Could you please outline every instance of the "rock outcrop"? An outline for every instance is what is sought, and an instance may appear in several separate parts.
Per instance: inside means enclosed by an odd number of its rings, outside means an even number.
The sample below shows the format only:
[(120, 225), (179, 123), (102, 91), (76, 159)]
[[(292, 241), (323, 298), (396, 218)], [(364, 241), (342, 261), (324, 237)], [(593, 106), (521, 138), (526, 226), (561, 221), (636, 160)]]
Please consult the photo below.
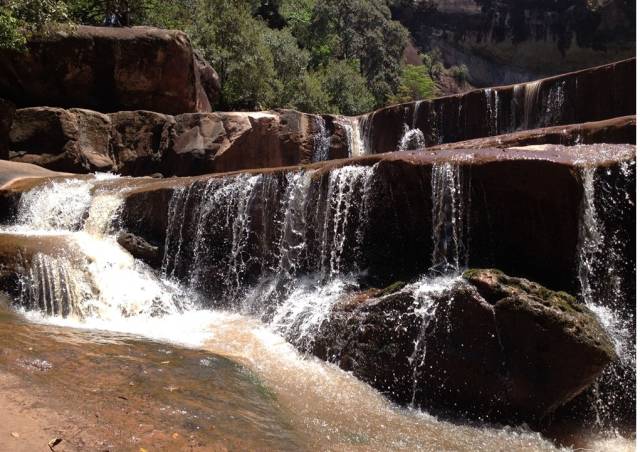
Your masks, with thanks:
[(187, 35), (181, 32), (144, 27), (118, 28), (107, 27), (69, 26), (43, 36), (30, 39), (25, 52), (0, 50), (0, 96), (12, 101), (19, 107), (44, 106), (91, 109), (102, 112), (143, 109), (171, 114), (204, 111), (210, 111), (219, 89), (216, 72), (194, 53)]
[(371, 292), (353, 296), (335, 305), (306, 348), (322, 359), (334, 362), (401, 403), (440, 409), (455, 415), (482, 416), (514, 422), (523, 419), (541, 419), (572, 399), (594, 382), (606, 365), (617, 359), (613, 344), (593, 313), (566, 293), (552, 291), (525, 279), (511, 278), (496, 270), (468, 270), (461, 279), (421, 281), (387, 295)]
[[(53, 170), (83, 173), (95, 171), (113, 171), (121, 174), (138, 176), (156, 173), (182, 176), (256, 168), (277, 167), (311, 162), (322, 135), (319, 124), (324, 124), (322, 117), (289, 110), (249, 113), (193, 113), (174, 116), (146, 111), (127, 111), (105, 114), (87, 110), (44, 107), (18, 109), (11, 132), (9, 160), (36, 164)], [(346, 144), (337, 137), (333, 146), (327, 141), (327, 158), (347, 157)]]
[[(9, 160), (38, 164), (53, 170), (75, 172), (108, 171), (137, 176), (157, 173), (182, 176), (303, 164), (323, 160), (398, 150), (408, 129), (414, 129), (415, 143), (436, 149), (498, 147), (535, 144), (614, 143), (635, 143), (635, 119), (627, 116), (634, 115), (635, 59), (619, 63), (521, 85), (474, 91), (465, 94), (393, 106), (360, 117), (320, 116), (286, 110), (246, 113), (188, 113), (174, 116), (146, 111), (127, 111), (105, 114), (85, 110), (38, 107), (17, 110), (10, 135)], [(477, 139), (457, 146), (452, 143)]]

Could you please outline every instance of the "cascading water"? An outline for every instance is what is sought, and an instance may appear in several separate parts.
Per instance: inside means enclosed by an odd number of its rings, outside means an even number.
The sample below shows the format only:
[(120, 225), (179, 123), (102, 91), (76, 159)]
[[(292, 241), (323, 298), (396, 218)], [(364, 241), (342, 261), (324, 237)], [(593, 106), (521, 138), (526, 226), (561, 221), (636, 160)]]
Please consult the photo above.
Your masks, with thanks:
[(468, 234), (466, 217), (469, 200), (465, 198), (464, 191), (468, 194), (469, 190), (463, 190), (463, 184), (461, 169), (457, 164), (448, 163), (435, 163), (432, 168), (431, 180), (433, 245), (432, 260), (432, 271), (441, 274), (459, 273), (468, 263)]
[(19, 205), (16, 224), (10, 227), (4, 228), (2, 232), (25, 235), (46, 235), (69, 243), (71, 247), (62, 255), (36, 254), (31, 261), (30, 267), (23, 281), (22, 304), (28, 308), (39, 308), (48, 314), (62, 317), (71, 316), (79, 318), (119, 319), (125, 316), (148, 316), (181, 311), (184, 307), (176, 289), (156, 277), (150, 268), (135, 259), (117, 244), (115, 233), (112, 229), (121, 201), (119, 193), (103, 193), (96, 189), (96, 183), (111, 176), (101, 176), (85, 180), (71, 180), (60, 182), (52, 182), (30, 191), (23, 196)]
[[(345, 166), (326, 173), (311, 170), (287, 173), (246, 174), (197, 180), (175, 190), (170, 200), (162, 271), (157, 274), (123, 250), (116, 242), (118, 212), (122, 201), (122, 192), (112, 189), (101, 192), (99, 180), (57, 182), (23, 195), (18, 224), (6, 230), (10, 233), (63, 235), (77, 244), (70, 256), (38, 256), (32, 261), (33, 273), (28, 274), (30, 307), (45, 312), (47, 321), (69, 325), (133, 332), (156, 338), (195, 345), (239, 360), (257, 372), (273, 392), (287, 413), (295, 413), (290, 423), (309, 438), (310, 448), (341, 450), (357, 447), (380, 450), (401, 449), (553, 449), (552, 445), (526, 429), (499, 429), (483, 426), (475, 427), (446, 423), (419, 411), (396, 408), (370, 387), (332, 365), (299, 356), (283, 337), (303, 350), (310, 351), (314, 334), (335, 305), (358, 288), (360, 249), (366, 238), (377, 167)], [(406, 287), (416, 302), (407, 314), (418, 317), (421, 327), (411, 356), (415, 385), (430, 366), (425, 360), (428, 334), (433, 321), (433, 300), (453, 283), (466, 262), (465, 210), (468, 206), (460, 168), (453, 163), (434, 164), (432, 178), (434, 273), (446, 276), (426, 278)], [(225, 312), (201, 306), (206, 293), (216, 293), (220, 300), (207, 300), (208, 306), (220, 304), (236, 313)], [(277, 303), (269, 313), (264, 302)], [(219, 292), (209, 290), (219, 283)], [(253, 313), (269, 322), (260, 322)]]
[(490, 88), (484, 89), (487, 111), (488, 135), (494, 136), (499, 134), (499, 104), (499, 96), (497, 91)]
[(404, 123), (404, 131), (399, 143), (398, 144), (398, 150), (403, 151), (421, 149), (425, 147), (425, 140), (423, 132), (419, 129), (415, 128), (409, 128), (409, 126)]
[(338, 124), (342, 127), (345, 132), (345, 137), (348, 148), (348, 157), (356, 157), (368, 154), (362, 138), (362, 132), (361, 117), (352, 117), (340, 116), (338, 119)]
[[(582, 300), (598, 317), (613, 339), (620, 362), (609, 367), (600, 379), (609, 388), (616, 388), (608, 394), (602, 394), (597, 383), (593, 390), (593, 406), (599, 427), (606, 427), (619, 416), (613, 408), (618, 405), (635, 404), (635, 400), (629, 400), (635, 389), (635, 313), (628, 299), (634, 297), (633, 282), (625, 279), (633, 278), (636, 266), (624, 260), (624, 248), (629, 246), (630, 237), (626, 237), (623, 227), (627, 213), (635, 211), (635, 201), (627, 195), (621, 196), (619, 190), (626, 194), (626, 190), (622, 187), (635, 177), (635, 162), (620, 163), (618, 168), (605, 169), (602, 174), (593, 167), (586, 166), (581, 169), (580, 176), (583, 187), (582, 211), (577, 252), (579, 280)], [(621, 398), (628, 399), (624, 404)], [(603, 214), (607, 217), (608, 221), (604, 220)]]
[(543, 105), (544, 111), (543, 116), (543, 126), (561, 123), (563, 110), (565, 103), (565, 93), (566, 81), (559, 81), (548, 92)]
[(541, 85), (541, 80), (530, 82), (524, 85), (524, 101), (523, 110), (524, 112), (522, 125), (524, 129), (536, 128), (538, 117), (537, 119), (536, 105), (538, 101)]
[(316, 116), (316, 130), (314, 137), (314, 145), (312, 161), (315, 162), (325, 161), (329, 159), (330, 141), (330, 135), (327, 129), (325, 119), (320, 116)]
[(426, 145), (424, 134), (417, 126), (418, 114), (420, 107), (423, 101), (418, 101), (413, 104), (413, 109), (411, 127), (407, 123), (403, 124), (403, 134), (398, 144), (398, 151), (404, 151), (424, 148)]

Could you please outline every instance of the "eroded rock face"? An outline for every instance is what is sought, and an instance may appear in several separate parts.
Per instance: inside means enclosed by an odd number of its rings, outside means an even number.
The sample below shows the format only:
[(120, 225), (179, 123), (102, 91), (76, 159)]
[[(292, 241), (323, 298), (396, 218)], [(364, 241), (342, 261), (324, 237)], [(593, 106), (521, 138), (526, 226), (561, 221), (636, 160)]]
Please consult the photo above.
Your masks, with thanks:
[(216, 100), (218, 87), (216, 72), (201, 59), (197, 59), (186, 34), (181, 32), (144, 27), (119, 28), (107, 27), (74, 26), (28, 41), (28, 51), (24, 53), (6, 50), (0, 51), (0, 95), (16, 103), (18, 107), (47, 106), (87, 108), (103, 112), (141, 109), (173, 114), (201, 111), (211, 111), (211, 104)]
[(114, 163), (110, 150), (111, 130), (111, 122), (108, 116), (94, 111), (75, 109), (66, 110), (57, 108), (37, 107), (17, 110), (10, 134), (10, 149), (9, 158), (14, 161), (35, 164), (56, 171), (82, 172), (114, 170)]
[(334, 362), (401, 403), (437, 408), (457, 414), (480, 415), (495, 419), (538, 419), (548, 415), (586, 389), (616, 356), (611, 340), (591, 312), (566, 293), (551, 291), (538, 284), (519, 278), (511, 278), (496, 270), (473, 270), (454, 280), (429, 282), (424, 280), (387, 295), (372, 292), (351, 298), (335, 306), (309, 346), (309, 351), (320, 357)]
[(424, 50), (439, 48), (447, 65), (465, 64), (469, 69), (472, 84), (486, 86), (515, 83), (590, 66), (597, 62), (604, 63), (635, 55), (635, 40), (634, 3), (624, 0), (586, 2), (579, 0), (554, 1), (550, 0), (527, 1), (517, 0), (440, 0), (432, 3), (434, 8), (421, 8), (421, 4), (407, 3), (394, 8), (394, 15), (411, 30), (418, 46)]
[[(255, 168), (266, 168), (310, 163), (319, 144), (320, 131), (317, 125), (323, 118), (290, 110), (249, 113), (193, 113), (174, 116), (147, 111), (127, 111), (105, 114), (87, 110), (49, 107), (32, 107), (18, 110), (10, 133), (9, 158), (13, 161), (36, 164), (53, 170), (83, 173), (95, 171), (111, 171), (126, 175), (142, 176), (157, 173), (168, 175), (195, 175)], [(327, 143), (327, 158), (347, 157), (346, 149), (339, 143)], [(326, 137), (332, 137), (330, 129)]]

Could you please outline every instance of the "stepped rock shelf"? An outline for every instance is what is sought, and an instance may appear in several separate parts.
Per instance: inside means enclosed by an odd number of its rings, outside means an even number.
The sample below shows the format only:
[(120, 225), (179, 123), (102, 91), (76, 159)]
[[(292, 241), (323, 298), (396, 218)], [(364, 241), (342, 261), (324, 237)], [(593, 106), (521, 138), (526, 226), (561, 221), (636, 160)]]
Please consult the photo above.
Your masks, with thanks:
[[(139, 27), (122, 29), (70, 27), (29, 43), (27, 53), (0, 51), (0, 251), (0, 288), (27, 317), (127, 332), (181, 341), (183, 333), (208, 352), (232, 357), (255, 371), (285, 410), (301, 417), (292, 420), (318, 449), (347, 449), (356, 444), (388, 451), (401, 443), (418, 451), (432, 446), (505, 449), (531, 434), (496, 432), (485, 424), (472, 431), (468, 419), (531, 424), (537, 430), (564, 422), (597, 426), (598, 432), (630, 428), (635, 419), (635, 58), (519, 85), (474, 90), (460, 95), (391, 106), (356, 117), (305, 114), (298, 111), (214, 112), (219, 85), (215, 71), (200, 59), (183, 33)], [(457, 418), (452, 435), (441, 428), (447, 422), (387, 403), (372, 388), (399, 404)], [(301, 359), (293, 348), (344, 368)], [(529, 447), (547, 447), (539, 436)]]
[[(27, 206), (50, 188), (59, 193), (68, 182), (70, 193), (89, 194), (96, 200), (111, 193), (123, 200), (117, 217), (109, 221), (119, 229), (119, 242), (168, 277), (177, 279), (201, 297), (205, 307), (249, 311), (271, 322), (298, 348), (338, 363), (397, 401), (501, 419), (536, 419), (546, 416), (590, 386), (608, 363), (618, 359), (610, 338), (586, 306), (567, 295), (494, 271), (479, 271), (448, 279), (438, 291), (423, 293), (419, 282), (430, 269), (455, 276), (465, 267), (498, 267), (513, 275), (524, 275), (554, 288), (575, 292), (582, 249), (581, 225), (585, 223), (585, 197), (602, 183), (617, 200), (634, 195), (636, 147), (629, 145), (551, 146), (530, 148), (396, 152), (301, 166), (171, 179), (135, 178), (99, 178), (31, 173), (15, 162), (2, 163), (3, 198), (20, 221)], [(24, 292), (24, 277), (38, 279), (40, 272), (52, 281), (76, 282), (61, 269), (82, 268), (82, 251), (68, 242), (68, 234), (44, 236), (38, 243), (20, 238), (20, 230), (7, 230), (0, 241), (0, 278), (23, 304), (53, 314), (87, 316), (81, 298), (64, 297), (55, 304), (49, 294), (60, 282)], [(319, 283), (348, 278), (350, 287), (312, 329), (289, 302), (292, 289), (304, 275), (317, 277)], [(630, 240), (610, 247), (606, 253), (619, 253), (625, 262), (633, 262), (633, 211), (619, 204), (606, 214), (616, 216), (617, 234)], [(621, 267), (617, 273), (627, 296), (633, 297), (633, 270)], [(67, 228), (89, 230), (81, 208)], [(382, 290), (374, 289), (398, 280), (418, 282)], [(436, 370), (428, 371), (424, 362), (439, 363)], [(534, 348), (531, 338), (550, 347)], [(468, 328), (469, 315), (475, 319), (474, 328)], [(621, 308), (631, 316), (633, 305)], [(390, 353), (404, 359), (389, 360)], [(406, 326), (400, 334), (397, 321)]]
[(504, 135), (494, 140), (468, 141), (462, 147), (512, 146), (518, 144), (635, 143), (635, 58), (621, 62), (524, 84), (471, 91), (465, 94), (393, 106), (357, 117), (306, 114), (291, 110), (245, 113), (241, 112), (187, 113), (175, 116), (147, 111), (127, 111), (105, 114), (77, 108), (35, 107), (0, 113), (2, 118), (13, 117), (4, 155), (0, 139), (0, 154), (11, 160), (37, 164), (54, 170), (75, 172), (108, 171), (137, 176), (158, 173), (183, 176), (257, 168), (286, 166), (332, 159), (433, 146), (436, 150), (444, 144)]

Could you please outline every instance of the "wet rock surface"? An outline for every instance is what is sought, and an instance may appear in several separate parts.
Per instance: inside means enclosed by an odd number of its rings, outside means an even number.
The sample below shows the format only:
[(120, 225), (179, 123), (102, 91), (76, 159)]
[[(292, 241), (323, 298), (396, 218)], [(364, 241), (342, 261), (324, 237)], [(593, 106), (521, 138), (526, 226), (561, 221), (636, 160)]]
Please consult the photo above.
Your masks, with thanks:
[[(304, 167), (305, 171), (316, 171), (308, 189), (309, 213), (306, 224), (313, 225), (320, 221), (308, 237), (312, 242), (323, 239), (323, 221), (316, 218), (313, 206), (325, 199), (332, 170), (353, 166), (376, 166), (369, 186), (366, 211), (352, 218), (347, 235), (352, 241), (359, 220), (366, 226), (362, 231), (365, 246), (360, 250), (361, 267), (369, 284), (382, 285), (398, 280), (411, 280), (422, 273), (433, 253), (432, 180), (434, 169), (447, 162), (459, 168), (465, 202), (465, 221), (470, 232), (469, 261), (471, 265), (499, 267), (512, 274), (523, 274), (554, 288), (576, 291), (576, 255), (581, 208), (582, 182), (575, 176), (580, 167), (588, 162), (616, 174), (620, 172), (620, 163), (634, 161), (634, 146), (594, 145), (576, 147), (550, 146), (543, 148), (457, 150), (401, 152), (328, 162)], [(126, 193), (122, 216), (125, 229), (152, 243), (165, 246), (172, 194), (180, 189), (185, 197), (193, 183), (184, 215), (178, 212), (184, 231), (195, 231), (201, 197), (208, 181), (231, 180), (237, 175), (229, 173), (191, 178), (140, 179), (137, 187)], [(271, 230), (273, 224), (264, 220), (263, 215), (277, 220), (281, 206), (277, 200), (286, 194), (287, 176), (300, 171), (300, 166), (267, 170), (250, 171), (247, 175), (262, 176), (248, 206), (250, 224), (256, 225), (258, 235)], [(256, 256), (272, 259), (278, 245), (277, 238), (270, 236), (260, 239), (251, 232), (252, 250)], [(219, 234), (220, 254), (230, 242), (232, 231), (214, 229), (213, 222), (210, 230)], [(226, 264), (213, 259), (206, 271), (214, 275)], [(352, 251), (346, 250), (345, 259), (352, 260)], [(186, 235), (185, 250), (193, 235)], [(219, 221), (215, 215), (209, 221)]]
[(635, 86), (635, 58), (627, 60), (521, 84), (474, 90), (463, 94), (391, 106), (360, 116), (370, 153), (389, 152), (396, 149), (404, 134), (406, 125), (420, 129), (428, 146), (456, 142), (538, 128), (598, 121), (635, 114)]
[(599, 121), (561, 126), (550, 127), (514, 132), (496, 136), (479, 138), (470, 140), (431, 146), (427, 150), (434, 151), (448, 149), (468, 149), (488, 147), (509, 148), (507, 147), (558, 144), (569, 146), (574, 145), (604, 143), (635, 144), (636, 138), (636, 117), (633, 115)]
[(485, 416), (495, 419), (540, 419), (575, 397), (593, 383), (605, 366), (616, 359), (613, 344), (592, 313), (568, 294), (552, 291), (524, 279), (508, 277), (498, 270), (470, 270), (461, 279), (448, 282), (444, 287), (426, 295), (404, 288), (388, 295), (362, 294), (335, 306), (321, 326), (308, 350), (319, 357), (332, 361), (378, 388), (394, 400), (439, 409), (450, 413)]

